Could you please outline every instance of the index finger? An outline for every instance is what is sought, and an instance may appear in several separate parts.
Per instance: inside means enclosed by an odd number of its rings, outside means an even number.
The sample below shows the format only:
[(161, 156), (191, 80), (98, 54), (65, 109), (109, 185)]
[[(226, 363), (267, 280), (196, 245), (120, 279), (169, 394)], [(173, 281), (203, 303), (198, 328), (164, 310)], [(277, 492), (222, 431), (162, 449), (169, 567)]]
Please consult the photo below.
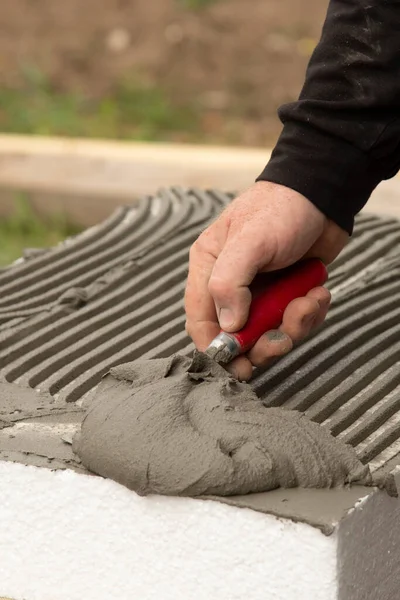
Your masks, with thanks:
[(186, 330), (199, 350), (204, 351), (220, 330), (214, 302), (212, 297), (208, 290), (208, 283), (216, 260), (215, 256), (205, 249), (201, 242), (197, 241), (193, 245), (190, 251), (189, 270), (185, 293)]

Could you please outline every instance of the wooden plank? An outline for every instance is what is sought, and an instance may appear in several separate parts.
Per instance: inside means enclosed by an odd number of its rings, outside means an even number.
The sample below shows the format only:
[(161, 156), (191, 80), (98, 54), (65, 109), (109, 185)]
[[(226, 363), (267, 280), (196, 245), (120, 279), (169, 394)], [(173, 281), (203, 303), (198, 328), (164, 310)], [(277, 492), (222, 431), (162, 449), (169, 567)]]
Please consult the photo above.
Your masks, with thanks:
[[(116, 206), (146, 194), (152, 194), (162, 187), (180, 185), (184, 187), (217, 188), (224, 190), (240, 191), (250, 186), (270, 158), (270, 150), (257, 148), (238, 148), (155, 143), (144, 143), (37, 137), (32, 136), (0, 135), (0, 188), (4, 189), (0, 197), (0, 215), (9, 211), (13, 201), (9, 190), (26, 190), (31, 192), (35, 204), (45, 211), (60, 207), (84, 225), (89, 225), (102, 219)], [(393, 215), (400, 218), (400, 176), (382, 183), (374, 193), (365, 209), (370, 212)]]
[(175, 185), (242, 190), (252, 183), (268, 161), (270, 153), (267, 149), (234, 148), (165, 144), (132, 143), (23, 136), (0, 135), (0, 186), (9, 189), (26, 189), (31, 191), (60, 192), (64, 194), (93, 195), (97, 197), (117, 197), (126, 199), (145, 194), (154, 193), (158, 188)]

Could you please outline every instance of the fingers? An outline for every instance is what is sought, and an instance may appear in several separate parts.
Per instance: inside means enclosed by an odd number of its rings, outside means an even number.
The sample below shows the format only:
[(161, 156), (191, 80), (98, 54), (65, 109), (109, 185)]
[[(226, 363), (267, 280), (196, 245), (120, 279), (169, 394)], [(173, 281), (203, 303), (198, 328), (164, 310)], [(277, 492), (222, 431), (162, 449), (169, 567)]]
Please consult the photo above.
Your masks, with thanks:
[(331, 300), (331, 296), (330, 291), (323, 287), (317, 287), (310, 291), (307, 295), (307, 297), (316, 299), (319, 305), (319, 309), (317, 315), (313, 324), (312, 328), (317, 327), (323, 323), (326, 317), (330, 307)]
[(263, 335), (257, 342), (253, 348), (248, 353), (248, 357), (254, 367), (263, 367), (268, 365), (271, 361), (271, 360), (286, 354), (293, 348), (293, 342), (289, 335), (281, 330), (271, 330)]
[[(201, 235), (191, 249), (188, 279), (185, 295), (185, 307), (187, 319), (187, 331), (198, 349), (204, 351), (221, 328), (228, 332), (238, 331), (245, 325), (251, 301), (251, 293), (249, 286), (257, 273), (278, 269), (295, 262), (308, 252), (329, 261), (340, 251), (347, 239), (347, 234), (331, 223), (305, 198), (288, 188), (262, 182), (252, 188), (234, 201)], [(240, 379), (249, 379), (253, 365), (265, 365), (273, 357), (279, 356), (289, 351), (294, 343), (304, 338), (313, 328), (323, 322), (329, 306), (329, 292), (321, 288), (317, 288), (304, 297), (293, 301), (285, 311), (279, 332), (272, 332), (262, 337), (247, 356), (236, 359), (229, 368)]]
[(237, 331), (243, 327), (246, 322), (251, 301), (251, 293), (248, 287), (257, 273), (268, 261), (262, 237), (246, 233), (245, 226), (240, 235), (234, 237), (232, 242), (227, 242), (216, 260), (208, 285), (209, 291), (214, 300), (219, 321), (221, 328), (228, 332)]
[(298, 298), (290, 303), (284, 313), (281, 328), (292, 340), (294, 342), (299, 342), (308, 335), (317, 318), (320, 309), (320, 305), (316, 299), (307, 296), (307, 297)]
[(216, 313), (214, 301), (208, 290), (208, 283), (216, 260), (212, 253), (205, 250), (201, 242), (193, 245), (190, 251), (190, 255), (189, 270), (185, 293), (186, 330), (199, 350), (204, 351), (215, 336), (219, 333), (220, 329)]
[(254, 366), (261, 367), (265, 367), (270, 363), (272, 359), (282, 356), (287, 353), (292, 349), (294, 343), (302, 340), (307, 337), (313, 328), (319, 326), (325, 318), (329, 308), (330, 300), (330, 295), (329, 291), (322, 287), (311, 290), (306, 297), (296, 299), (289, 304), (284, 314), (282, 324), (279, 330), (270, 331), (262, 336), (248, 354), (248, 358)]
[(227, 365), (224, 365), (227, 371), (231, 373), (234, 377), (240, 381), (247, 381), (252, 378), (253, 370), (253, 366), (250, 360), (245, 356), (243, 355), (236, 358)]

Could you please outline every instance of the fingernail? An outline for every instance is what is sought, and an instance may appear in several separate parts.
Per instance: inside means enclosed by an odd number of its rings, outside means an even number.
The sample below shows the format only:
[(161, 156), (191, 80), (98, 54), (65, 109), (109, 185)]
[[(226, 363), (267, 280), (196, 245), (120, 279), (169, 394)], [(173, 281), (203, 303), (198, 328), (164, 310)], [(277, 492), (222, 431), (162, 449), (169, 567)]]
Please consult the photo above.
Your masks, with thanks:
[(234, 325), (234, 317), (233, 313), (231, 309), (225, 308), (221, 308), (219, 312), (219, 323), (222, 329), (229, 328)]
[(307, 315), (302, 318), (301, 323), (304, 325), (308, 325), (312, 324), (315, 320), (317, 315), (313, 313), (314, 314)]
[(287, 340), (287, 335), (283, 332), (279, 330), (271, 330), (265, 333), (265, 335), (268, 340), (268, 341), (275, 342), (281, 342)]
[(318, 303), (321, 309), (325, 309), (329, 307), (331, 302), (331, 299), (329, 298), (330, 299), (318, 300)]

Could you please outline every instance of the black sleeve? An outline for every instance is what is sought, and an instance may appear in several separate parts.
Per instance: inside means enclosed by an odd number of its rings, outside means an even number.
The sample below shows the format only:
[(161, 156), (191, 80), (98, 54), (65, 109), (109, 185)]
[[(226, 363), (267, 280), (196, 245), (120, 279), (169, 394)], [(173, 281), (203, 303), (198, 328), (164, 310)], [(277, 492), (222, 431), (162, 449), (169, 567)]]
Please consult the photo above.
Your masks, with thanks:
[(400, 168), (400, 0), (331, 0), (321, 39), (308, 65), (305, 83), (298, 102), (282, 106), (278, 113), (284, 125), (283, 130), (267, 166), (257, 180), (271, 181), (291, 188), (303, 194), (327, 216), (351, 234), (355, 215), (366, 203), (375, 187), (383, 180), (394, 176)]

